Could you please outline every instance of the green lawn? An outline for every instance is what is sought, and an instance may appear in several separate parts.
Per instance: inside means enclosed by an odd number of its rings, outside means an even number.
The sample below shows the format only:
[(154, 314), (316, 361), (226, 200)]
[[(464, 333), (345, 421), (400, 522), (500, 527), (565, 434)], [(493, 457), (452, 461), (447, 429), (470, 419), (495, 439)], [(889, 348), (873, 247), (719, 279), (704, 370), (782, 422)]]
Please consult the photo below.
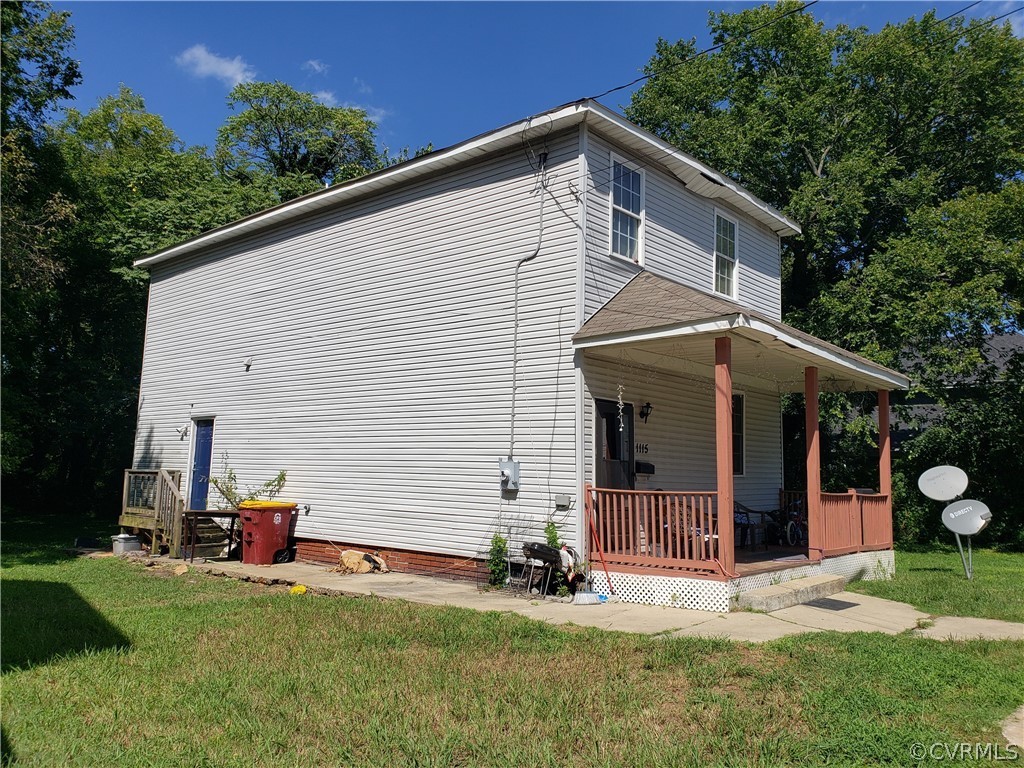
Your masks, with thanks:
[[(181, 576), (117, 559), (73, 558), (55, 547), (4, 542), (2, 565), (2, 715), (4, 756), (19, 766), (393, 766), (626, 766), (876, 764), (913, 765), (910, 750), (915, 743), (999, 742), (997, 723), (1021, 703), (1024, 689), (1024, 642), (951, 643), (871, 634), (811, 634), (759, 646), (698, 639), (671, 640), (546, 625), (517, 616), (360, 599), (288, 594), (286, 590), (189, 573)], [(4, 537), (20, 531), (4, 522)]]
[(974, 578), (967, 581), (959, 554), (955, 547), (937, 547), (927, 551), (896, 551), (896, 577), (889, 581), (866, 581), (851, 583), (850, 590), (908, 603), (923, 611), (936, 615), (968, 616), (1024, 622), (1024, 553), (1003, 553), (988, 549), (976, 549), (973, 554)]

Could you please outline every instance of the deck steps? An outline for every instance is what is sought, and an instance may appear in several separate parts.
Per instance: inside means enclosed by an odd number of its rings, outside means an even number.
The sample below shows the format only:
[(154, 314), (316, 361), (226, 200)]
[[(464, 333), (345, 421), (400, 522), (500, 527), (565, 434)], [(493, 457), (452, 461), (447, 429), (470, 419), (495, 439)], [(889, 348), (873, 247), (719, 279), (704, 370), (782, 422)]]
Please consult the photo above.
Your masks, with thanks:
[(830, 575), (818, 575), (789, 581), (741, 593), (738, 597), (738, 607), (741, 609), (762, 612), (772, 612), (832, 595), (844, 590), (846, 581), (842, 576)]

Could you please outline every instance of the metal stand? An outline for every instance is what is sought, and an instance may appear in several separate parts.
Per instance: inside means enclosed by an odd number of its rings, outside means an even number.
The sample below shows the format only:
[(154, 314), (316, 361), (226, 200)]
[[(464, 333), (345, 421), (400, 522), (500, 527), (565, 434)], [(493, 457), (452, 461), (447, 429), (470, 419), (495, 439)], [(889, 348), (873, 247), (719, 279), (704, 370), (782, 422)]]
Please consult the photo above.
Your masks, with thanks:
[(967, 557), (965, 558), (964, 552), (961, 540), (960, 534), (954, 533), (957, 543), (961, 559), (964, 567), (966, 578), (973, 581), (973, 556), (971, 542), (971, 537), (967, 535)]

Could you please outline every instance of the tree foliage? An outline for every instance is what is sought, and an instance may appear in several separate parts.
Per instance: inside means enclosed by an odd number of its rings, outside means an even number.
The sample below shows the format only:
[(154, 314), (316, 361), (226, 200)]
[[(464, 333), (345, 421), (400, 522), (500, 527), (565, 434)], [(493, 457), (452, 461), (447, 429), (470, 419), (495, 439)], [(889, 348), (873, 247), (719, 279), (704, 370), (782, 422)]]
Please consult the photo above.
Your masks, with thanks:
[[(933, 12), (874, 32), (842, 25), (828, 28), (788, 1), (710, 17), (710, 28), (720, 51), (682, 63), (697, 52), (693, 41), (659, 41), (645, 72), (653, 76), (635, 95), (626, 112), (631, 119), (731, 176), (803, 225), (803, 234), (783, 240), (784, 310), (788, 322), (893, 367), (909, 368), (917, 387), (950, 408), (936, 429), (969, 429), (981, 444), (994, 446), (1002, 440), (996, 421), (951, 401), (957, 383), (971, 382), (974, 402), (1002, 409), (1006, 389), (989, 372), (982, 349), (990, 334), (1021, 333), (1024, 200), (1024, 44), (1007, 26), (956, 17), (939, 21)], [(835, 450), (825, 461), (838, 472), (862, 463), (853, 454), (874, 448), (860, 417), (853, 428), (831, 441)], [(961, 453), (959, 442), (947, 439), (944, 463), (984, 464)], [(1014, 516), (1024, 525), (1024, 504), (1016, 500)], [(929, 452), (911, 446), (900, 461)], [(1024, 448), (1017, 429), (1017, 468)], [(846, 401), (864, 413), (864, 403)]]
[(32, 131), (39, 127), (47, 110), (53, 108), (59, 100), (71, 98), (71, 88), (81, 81), (78, 63), (69, 55), (74, 35), (69, 12), (54, 12), (49, 4), (34, 2), (4, 2), (0, 7), (0, 23), (3, 44), (0, 50), (0, 102), (2, 106), (2, 129), (4, 136), (16, 128)]
[(328, 106), (319, 102), (312, 94), (298, 91), (283, 82), (250, 82), (237, 85), (228, 96), (228, 107), (237, 113), (229, 117), (218, 133), (217, 157), (226, 176), (245, 182), (266, 174), (274, 179), (280, 198), (286, 200), (366, 173), (378, 167), (380, 162), (375, 139), (375, 125), (363, 110), (357, 108)]

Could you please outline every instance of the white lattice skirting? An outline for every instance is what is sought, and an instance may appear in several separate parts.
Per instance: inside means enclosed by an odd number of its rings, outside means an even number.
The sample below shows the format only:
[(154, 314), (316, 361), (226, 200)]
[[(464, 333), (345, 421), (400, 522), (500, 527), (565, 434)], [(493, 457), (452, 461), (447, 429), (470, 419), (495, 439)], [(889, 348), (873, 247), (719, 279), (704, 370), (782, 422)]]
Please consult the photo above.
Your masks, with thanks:
[[(778, 571), (742, 577), (726, 581), (718, 581), (681, 576), (653, 575), (611, 572), (611, 577), (617, 596), (624, 602), (726, 613), (740, 593), (796, 579), (825, 574), (838, 575), (847, 580), (860, 579), (871, 580), (891, 578), (895, 574), (894, 552), (886, 551), (857, 553), (828, 558), (818, 563), (809, 563)], [(601, 594), (611, 595), (604, 572), (599, 569), (592, 572), (593, 589)]]

